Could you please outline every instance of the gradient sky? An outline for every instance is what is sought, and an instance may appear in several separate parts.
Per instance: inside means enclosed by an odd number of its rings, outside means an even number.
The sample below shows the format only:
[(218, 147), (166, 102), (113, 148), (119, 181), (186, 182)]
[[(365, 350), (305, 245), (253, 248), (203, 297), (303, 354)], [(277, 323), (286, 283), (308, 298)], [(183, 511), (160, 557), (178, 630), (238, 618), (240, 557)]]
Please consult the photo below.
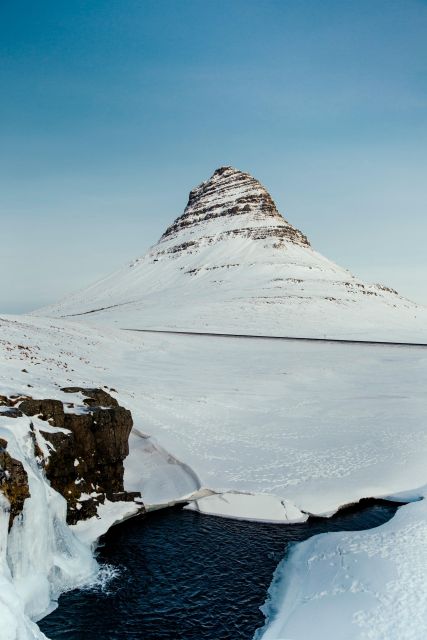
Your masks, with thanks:
[(33, 309), (87, 285), (143, 253), (185, 207), (189, 190), (222, 165), (232, 165), (253, 174), (265, 184), (287, 219), (306, 233), (316, 249), (368, 281), (387, 283), (407, 296), (427, 305), (427, 2), (419, 0), (312, 0), (39, 0), (1, 0), (0, 5), (0, 311), (14, 313)]

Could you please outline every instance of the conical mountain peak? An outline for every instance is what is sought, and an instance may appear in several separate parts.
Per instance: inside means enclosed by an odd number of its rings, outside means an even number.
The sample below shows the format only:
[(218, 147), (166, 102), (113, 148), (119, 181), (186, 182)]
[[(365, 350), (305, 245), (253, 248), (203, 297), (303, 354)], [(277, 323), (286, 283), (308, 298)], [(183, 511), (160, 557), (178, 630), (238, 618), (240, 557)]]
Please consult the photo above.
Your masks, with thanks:
[(186, 331), (263, 335), (346, 338), (405, 341), (414, 337), (419, 342), (426, 335), (427, 311), (404, 299), (388, 287), (366, 283), (315, 251), (303, 234), (284, 219), (266, 188), (250, 174), (229, 166), (222, 166), (215, 170), (210, 178), (191, 190), (185, 210), (166, 231), (158, 242), (141, 257), (86, 289), (41, 312), (46, 315), (56, 315), (127, 328), (175, 329)]
[(220, 234), (222, 240), (225, 233), (258, 239), (269, 237), (309, 246), (308, 240), (302, 233), (287, 222), (279, 212), (271, 196), (261, 183), (249, 174), (229, 166), (222, 166), (214, 171), (213, 175), (190, 192), (188, 203), (182, 215), (175, 220), (162, 236), (161, 241), (177, 238), (184, 232), (190, 232), (192, 236), (207, 237)]

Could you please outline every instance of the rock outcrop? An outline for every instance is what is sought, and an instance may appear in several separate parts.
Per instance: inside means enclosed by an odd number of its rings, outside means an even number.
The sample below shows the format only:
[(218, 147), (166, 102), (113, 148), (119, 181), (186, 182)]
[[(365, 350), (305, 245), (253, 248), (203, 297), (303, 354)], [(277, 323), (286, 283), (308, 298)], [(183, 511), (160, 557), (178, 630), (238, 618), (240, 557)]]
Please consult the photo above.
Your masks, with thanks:
[(19, 405), (19, 411), (28, 416), (33, 416), (37, 415), (40, 419), (51, 422), (52, 426), (60, 427), (64, 427), (64, 410), (62, 402), (58, 400), (48, 399), (41, 399), (25, 398)]
[[(35, 416), (57, 430), (44, 430), (39, 424), (38, 432), (47, 445), (49, 455), (44, 454), (37, 441), (34, 426), (30, 425), (34, 446), (34, 453), (40, 465), (44, 467), (45, 473), (53, 488), (64, 496), (67, 501), (67, 523), (72, 524), (96, 515), (98, 506), (107, 499), (111, 501), (138, 501), (142, 504), (140, 493), (124, 491), (123, 482), (124, 469), (123, 461), (129, 453), (128, 440), (133, 423), (130, 411), (119, 405), (116, 399), (103, 390), (77, 387), (69, 387), (62, 390), (67, 393), (80, 394), (82, 401), (65, 403), (52, 399), (36, 399), (28, 397), (18, 400), (4, 398), (2, 402), (7, 408), (1, 412), (3, 416), (16, 417), (23, 415), (31, 417)], [(5, 450), (6, 441), (0, 441), (0, 488), (11, 503), (11, 520), (22, 510), (23, 502), (29, 495), (25, 472), (19, 462), (13, 460)]]
[(4, 494), (8, 501), (10, 506), (9, 529), (11, 528), (15, 517), (19, 515), (22, 511), (25, 501), (30, 495), (28, 483), (28, 476), (21, 462), (15, 459), (6, 451), (7, 443), (6, 439), (0, 438), (0, 491)]

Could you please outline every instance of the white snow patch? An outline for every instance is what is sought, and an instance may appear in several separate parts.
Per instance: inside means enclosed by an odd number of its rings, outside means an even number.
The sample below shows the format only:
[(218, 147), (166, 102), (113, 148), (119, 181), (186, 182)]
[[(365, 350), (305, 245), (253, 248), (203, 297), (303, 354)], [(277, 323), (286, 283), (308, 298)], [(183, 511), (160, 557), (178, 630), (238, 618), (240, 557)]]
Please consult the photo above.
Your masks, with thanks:
[(99, 505), (97, 511), (97, 515), (87, 520), (83, 520), (70, 527), (74, 535), (87, 546), (93, 546), (99, 538), (107, 532), (110, 527), (128, 518), (137, 514), (142, 508), (135, 503), (122, 501), (112, 502), (106, 499), (104, 503)]

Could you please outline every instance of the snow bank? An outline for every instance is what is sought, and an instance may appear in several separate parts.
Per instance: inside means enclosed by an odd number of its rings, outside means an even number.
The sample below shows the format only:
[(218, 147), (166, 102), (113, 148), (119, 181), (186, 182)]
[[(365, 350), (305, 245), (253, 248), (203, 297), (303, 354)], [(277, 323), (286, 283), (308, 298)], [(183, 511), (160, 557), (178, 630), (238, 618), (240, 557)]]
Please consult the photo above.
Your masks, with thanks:
[(423, 500), (399, 508), (395, 516), (384, 525), (367, 531), (321, 534), (296, 545), (279, 565), (269, 590), (269, 598), (262, 609), (267, 618), (266, 627), (255, 634), (254, 640), (332, 640), (424, 640), (427, 636), (427, 502)]
[(129, 441), (130, 453), (125, 462), (125, 472), (124, 481), (126, 489), (130, 491), (140, 491), (143, 497), (144, 503), (147, 508), (173, 503), (180, 499), (192, 494), (200, 489), (201, 485), (199, 478), (193, 470), (163, 448), (153, 438), (141, 433), (136, 427), (131, 434)]
[(71, 526), (70, 528), (77, 538), (90, 547), (92, 544), (108, 531), (110, 527), (137, 514), (140, 509), (134, 502), (119, 501), (115, 502), (105, 499), (105, 503), (99, 505), (97, 511), (97, 516), (86, 520), (82, 520)]

